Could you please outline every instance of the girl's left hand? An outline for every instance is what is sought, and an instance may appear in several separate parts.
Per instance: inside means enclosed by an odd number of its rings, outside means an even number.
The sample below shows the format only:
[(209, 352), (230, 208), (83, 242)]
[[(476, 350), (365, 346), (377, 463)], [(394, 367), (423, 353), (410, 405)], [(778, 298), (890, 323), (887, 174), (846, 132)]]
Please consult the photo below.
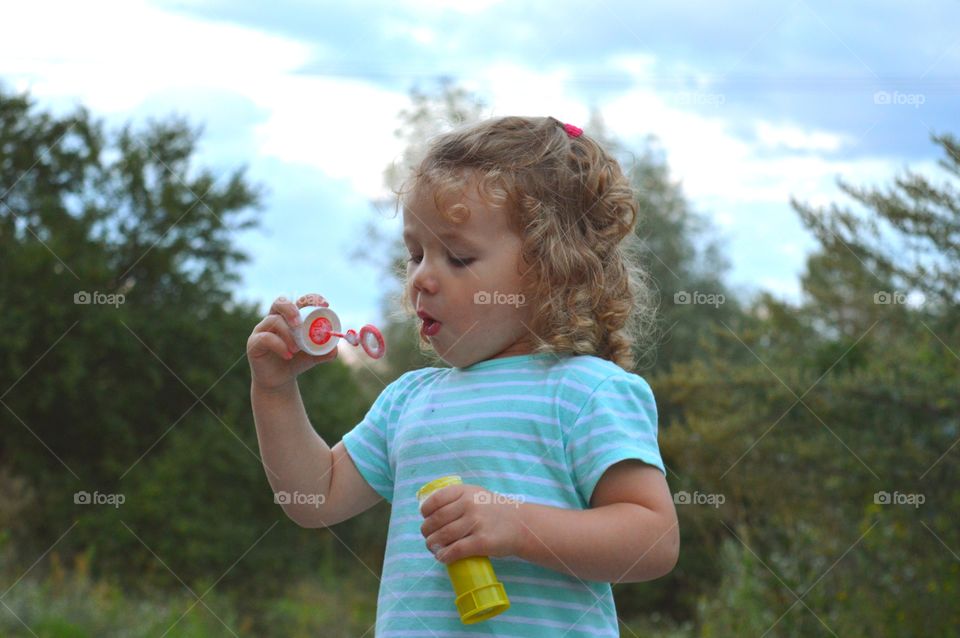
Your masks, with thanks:
[(516, 555), (527, 530), (520, 517), (521, 500), (487, 490), (479, 486), (467, 484), (458, 484), (443, 488), (431, 494), (421, 507), (421, 512), (425, 519), (421, 527), (421, 531), (426, 540), (426, 545), (442, 563), (448, 564), (469, 556), (509, 556)]

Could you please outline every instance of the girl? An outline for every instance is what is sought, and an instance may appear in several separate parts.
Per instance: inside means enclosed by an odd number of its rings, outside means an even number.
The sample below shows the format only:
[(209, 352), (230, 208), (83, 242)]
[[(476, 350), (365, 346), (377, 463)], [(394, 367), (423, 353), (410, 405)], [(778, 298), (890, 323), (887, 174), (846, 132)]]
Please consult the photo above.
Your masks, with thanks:
[[(384, 388), (363, 420), (332, 449), (311, 429), (296, 389), (295, 375), (318, 362), (335, 358), (336, 352), (317, 358), (298, 351), (289, 331), (297, 320), (297, 306), (280, 298), (249, 339), (253, 405), (263, 459), (273, 490), (318, 492), (323, 505), (284, 504), (286, 514), (305, 527), (327, 527), (362, 512), (383, 498), (392, 504), (375, 627), (376, 636), (494, 635), (499, 636), (618, 636), (619, 627), (610, 583), (651, 580), (671, 572), (680, 551), (677, 520), (657, 442), (657, 409), (650, 386), (633, 371), (633, 348), (652, 322), (653, 310), (637, 261), (635, 197), (616, 160), (578, 128), (549, 117), (504, 117), (481, 122), (437, 137), (397, 194), (403, 209), (403, 234), (409, 253), (402, 306), (420, 321), (421, 345), (449, 365), (409, 371)], [(460, 623), (445, 565), (469, 556), (489, 556), (512, 604), (506, 612), (472, 626)], [(459, 474), (464, 482), (437, 490), (419, 507), (416, 490), (436, 477)], [(326, 304), (320, 296), (300, 298), (297, 305)]]

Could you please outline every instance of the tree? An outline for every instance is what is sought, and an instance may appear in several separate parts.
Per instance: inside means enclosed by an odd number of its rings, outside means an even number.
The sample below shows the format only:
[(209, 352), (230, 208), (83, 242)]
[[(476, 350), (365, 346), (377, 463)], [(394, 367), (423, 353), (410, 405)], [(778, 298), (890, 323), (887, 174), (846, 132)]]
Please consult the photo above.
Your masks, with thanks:
[[(729, 341), (740, 343), (751, 358), (744, 362), (713, 356), (677, 367), (663, 381), (677, 401), (687, 401), (687, 411), (663, 433), (661, 445), (681, 474), (680, 489), (725, 496), (722, 507), (680, 506), (681, 526), (697, 531), (698, 558), (722, 569), (722, 583), (702, 590), (699, 625), (703, 635), (725, 635), (748, 626), (770, 627), (776, 620), (778, 634), (803, 635), (822, 632), (824, 623), (837, 635), (933, 635), (950, 633), (960, 622), (950, 603), (960, 585), (960, 571), (946, 549), (960, 545), (960, 536), (947, 514), (958, 505), (956, 447), (960, 407), (955, 397), (960, 363), (951, 344), (957, 343), (955, 247), (947, 240), (957, 227), (960, 203), (954, 183), (933, 185), (927, 177), (907, 173), (887, 191), (842, 187), (864, 210), (857, 213), (835, 205), (825, 209), (792, 203), (821, 246), (808, 259), (801, 302), (796, 307), (762, 294), (731, 327)], [(957, 146), (951, 136), (933, 137), (948, 156), (940, 163), (950, 176), (957, 177)]]
[[(137, 583), (182, 587), (158, 559), (186, 582), (213, 582), (278, 520), (283, 522), (230, 573), (242, 588), (278, 588), (290, 574), (309, 570), (305, 555), (317, 559), (332, 552), (282, 516), (263, 473), (249, 401), (250, 376), (244, 350), (247, 337), (261, 316), (255, 307), (234, 303), (231, 288), (237, 265), (247, 258), (232, 245), (235, 231), (255, 225), (262, 192), (247, 182), (242, 168), (217, 176), (192, 161), (200, 133), (178, 117), (109, 132), (83, 108), (62, 117), (37, 111), (29, 96), (0, 93), (0, 299), (6, 311), (0, 318), (0, 476), (26, 485), (34, 500), (13, 523), (17, 555), (29, 564), (69, 530), (57, 550), (65, 554), (92, 548), (96, 573), (111, 572)], [(305, 404), (326, 440), (332, 440), (361, 419), (371, 397), (362, 394), (346, 365), (336, 361), (313, 371), (299, 380)], [(125, 501), (116, 506), (82, 503), (82, 492)]]

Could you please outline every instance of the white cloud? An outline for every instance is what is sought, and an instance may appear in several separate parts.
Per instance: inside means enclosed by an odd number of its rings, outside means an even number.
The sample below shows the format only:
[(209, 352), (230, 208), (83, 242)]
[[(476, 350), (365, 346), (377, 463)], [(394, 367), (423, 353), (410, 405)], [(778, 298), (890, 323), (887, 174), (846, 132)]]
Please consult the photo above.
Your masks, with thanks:
[(130, 111), (164, 89), (196, 87), (233, 90), (245, 94), (254, 93), (262, 79), (290, 71), (308, 61), (311, 49), (305, 45), (238, 26), (195, 20), (150, 7), (140, 0), (108, 0), (95, 5), (44, 1), (14, 4), (4, 9), (5, 33), (0, 42), (0, 74), (11, 79), (17, 88), (29, 88), (35, 97), (73, 97), (100, 114)]
[(793, 257), (803, 256), (803, 247), (798, 242), (792, 241), (780, 243), (779, 250), (784, 254)]
[(256, 135), (262, 153), (289, 162), (301, 163), (314, 167), (331, 177), (348, 181), (353, 190), (369, 198), (382, 196), (386, 193), (383, 183), (383, 170), (402, 153), (403, 145), (393, 134), (397, 126), (396, 113), (409, 102), (405, 95), (387, 91), (361, 81), (290, 76), (269, 78), (263, 89), (262, 104), (271, 111), (268, 120), (257, 128)]
[(656, 69), (657, 58), (651, 54), (636, 53), (636, 54), (612, 56), (608, 61), (611, 68), (618, 68), (632, 74), (635, 81), (653, 77), (653, 73)]
[[(23, 3), (11, 6), (4, 15), (8, 28), (0, 42), (0, 75), (8, 78), (18, 90), (28, 89), (37, 98), (77, 100), (99, 114), (126, 113), (135, 109), (149, 110), (151, 99), (165, 94), (219, 91), (244, 96), (268, 113), (267, 121), (255, 130), (260, 154), (311, 166), (334, 178), (348, 180), (352, 189), (368, 197), (383, 195), (382, 171), (402, 150), (393, 136), (397, 112), (407, 103), (406, 96), (351, 79), (319, 78), (294, 74), (316, 53), (316, 47), (242, 27), (190, 18), (166, 12), (137, 1), (99, 3), (96, 10), (72, 3)], [(192, 105), (185, 102), (180, 109), (189, 113)], [(44, 24), (42, 33), (32, 25)]]
[(548, 72), (522, 65), (499, 61), (484, 67), (473, 76), (478, 80), (475, 84), (476, 89), (486, 95), (491, 106), (485, 116), (521, 115), (538, 116), (551, 115), (563, 121), (585, 122), (590, 112), (581, 101), (567, 94), (565, 89), (570, 72), (562, 69), (555, 69)]
[(411, 8), (431, 13), (442, 10), (450, 10), (457, 11), (464, 14), (476, 14), (484, 11), (503, 2), (505, 0), (405, 0), (402, 4)]
[(698, 103), (690, 104), (678, 99), (683, 92), (662, 92), (648, 86), (646, 80), (654, 73), (648, 55), (633, 59), (622, 57), (614, 61), (616, 65), (635, 73), (639, 86), (609, 102), (603, 109), (604, 119), (612, 131), (626, 139), (638, 141), (651, 132), (662, 142), (672, 175), (682, 182), (685, 194), (698, 204), (707, 203), (712, 207), (734, 209), (737, 205), (763, 203), (786, 205), (791, 195), (803, 200), (835, 201), (840, 193), (835, 181), (838, 174), (855, 183), (883, 181), (894, 173), (897, 165), (885, 158), (844, 159), (824, 157), (823, 152), (838, 150), (852, 141), (846, 135), (837, 132), (805, 129), (793, 124), (780, 124), (764, 121), (754, 124), (760, 143), (751, 143), (732, 132), (734, 122), (724, 108), (724, 101), (706, 85), (687, 96), (705, 98)]
[(789, 150), (824, 151), (832, 152), (836, 151), (849, 142), (848, 136), (822, 131), (815, 131), (807, 130), (795, 125), (778, 125), (765, 121), (755, 123), (755, 130), (760, 144), (765, 147)]

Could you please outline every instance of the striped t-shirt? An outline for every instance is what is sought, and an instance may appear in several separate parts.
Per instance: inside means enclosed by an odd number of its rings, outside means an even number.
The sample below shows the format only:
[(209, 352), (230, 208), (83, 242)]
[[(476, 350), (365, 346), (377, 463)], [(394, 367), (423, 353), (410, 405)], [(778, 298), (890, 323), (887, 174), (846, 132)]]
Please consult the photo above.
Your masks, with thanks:
[(510, 609), (486, 621), (466, 626), (459, 620), (447, 568), (426, 549), (416, 492), (424, 484), (440, 476), (459, 474), (464, 482), (527, 502), (569, 509), (587, 509), (594, 488), (606, 468), (623, 459), (638, 459), (664, 471), (657, 442), (657, 410), (652, 392), (646, 381), (609, 361), (593, 356), (538, 353), (491, 359), (462, 368), (424, 368), (405, 373), (384, 389), (361, 422), (343, 437), (344, 445), (363, 477), (392, 507), (378, 600), (375, 635), (379, 637), (492, 636), (579, 638), (620, 635), (610, 583), (584, 580), (514, 557), (489, 558), (511, 602)]

